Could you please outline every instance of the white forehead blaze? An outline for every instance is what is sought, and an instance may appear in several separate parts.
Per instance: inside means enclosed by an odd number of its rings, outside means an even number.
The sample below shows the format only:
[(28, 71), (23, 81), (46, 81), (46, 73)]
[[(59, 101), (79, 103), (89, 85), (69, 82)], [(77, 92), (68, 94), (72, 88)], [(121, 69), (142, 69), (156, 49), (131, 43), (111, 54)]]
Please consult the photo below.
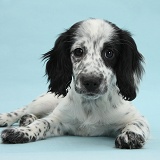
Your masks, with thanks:
[(115, 31), (111, 24), (110, 24), (107, 22), (103, 20), (97, 19), (88, 19), (90, 20), (83, 21), (77, 30), (76, 37), (77, 38), (83, 38), (85, 37), (93, 41), (99, 40), (103, 39), (103, 41), (108, 42), (114, 34), (114, 30)]
[[(84, 54), (85, 56), (83, 57), (75, 63), (73, 62), (73, 66), (75, 66), (75, 68), (79, 68), (78, 72), (83, 71), (81, 70), (87, 69), (87, 72), (96, 72), (97, 70), (97, 74), (101, 69), (101, 72), (105, 72), (109, 70), (110, 72), (110, 69), (105, 65), (101, 56), (101, 53), (104, 46), (104, 43), (108, 42), (112, 41), (111, 40), (115, 34), (116, 33), (114, 28), (111, 24), (106, 21), (98, 19), (88, 19), (90, 20), (83, 21), (79, 26), (76, 31), (74, 39), (76, 40), (71, 48), (71, 51), (75, 51), (73, 50), (77, 48), (81, 48), (84, 50)], [(72, 56), (72, 61), (73, 61), (73, 57)]]

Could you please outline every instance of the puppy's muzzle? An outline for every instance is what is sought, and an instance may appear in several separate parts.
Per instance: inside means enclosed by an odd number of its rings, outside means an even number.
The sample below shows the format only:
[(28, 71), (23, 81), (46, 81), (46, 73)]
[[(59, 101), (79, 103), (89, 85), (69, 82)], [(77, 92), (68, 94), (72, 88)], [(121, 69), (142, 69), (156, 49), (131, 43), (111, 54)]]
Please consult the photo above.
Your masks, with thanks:
[(80, 77), (80, 81), (81, 85), (87, 93), (91, 94), (98, 93), (100, 88), (100, 86), (103, 80), (103, 75), (89, 75), (91, 76), (87, 75), (83, 75)]

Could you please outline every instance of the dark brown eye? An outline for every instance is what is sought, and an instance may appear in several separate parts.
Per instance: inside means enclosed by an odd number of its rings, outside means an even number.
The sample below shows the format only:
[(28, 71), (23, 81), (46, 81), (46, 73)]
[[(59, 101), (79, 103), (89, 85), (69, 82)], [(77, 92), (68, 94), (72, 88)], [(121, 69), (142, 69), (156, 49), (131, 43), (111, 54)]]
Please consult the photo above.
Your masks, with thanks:
[(112, 50), (108, 49), (106, 50), (105, 51), (105, 55), (104, 53), (105, 57), (105, 58), (110, 59), (114, 57), (114, 52)]
[(82, 57), (83, 55), (83, 49), (79, 48), (76, 48), (73, 52), (74, 56), (78, 57)]

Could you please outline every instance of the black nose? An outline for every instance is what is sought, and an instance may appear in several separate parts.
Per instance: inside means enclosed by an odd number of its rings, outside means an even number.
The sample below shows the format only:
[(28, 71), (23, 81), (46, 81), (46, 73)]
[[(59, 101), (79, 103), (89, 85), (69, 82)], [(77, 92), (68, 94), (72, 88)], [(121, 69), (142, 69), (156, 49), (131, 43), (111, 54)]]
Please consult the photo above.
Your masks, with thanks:
[(99, 77), (95, 76), (86, 76), (88, 75), (84, 76), (84, 74), (81, 78), (81, 83), (85, 89), (89, 92), (93, 92), (97, 91), (101, 83), (103, 78), (101, 77), (103, 76), (97, 76)]

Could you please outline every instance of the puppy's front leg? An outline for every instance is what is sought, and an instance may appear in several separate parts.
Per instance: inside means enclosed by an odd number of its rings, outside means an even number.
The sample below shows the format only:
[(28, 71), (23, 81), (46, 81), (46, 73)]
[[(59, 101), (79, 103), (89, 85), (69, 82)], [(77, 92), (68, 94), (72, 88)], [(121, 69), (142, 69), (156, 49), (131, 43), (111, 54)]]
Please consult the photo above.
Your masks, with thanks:
[(58, 120), (53, 118), (54, 117), (47, 117), (49, 118), (39, 119), (35, 121), (31, 124), (25, 127), (13, 128), (11, 128), (3, 130), (1, 136), (3, 144), (4, 143), (14, 143), (12, 144), (20, 143), (24, 143), (31, 142), (46, 138), (47, 137), (54, 136), (58, 136), (63, 135), (65, 130), (64, 127), (63, 123)]

